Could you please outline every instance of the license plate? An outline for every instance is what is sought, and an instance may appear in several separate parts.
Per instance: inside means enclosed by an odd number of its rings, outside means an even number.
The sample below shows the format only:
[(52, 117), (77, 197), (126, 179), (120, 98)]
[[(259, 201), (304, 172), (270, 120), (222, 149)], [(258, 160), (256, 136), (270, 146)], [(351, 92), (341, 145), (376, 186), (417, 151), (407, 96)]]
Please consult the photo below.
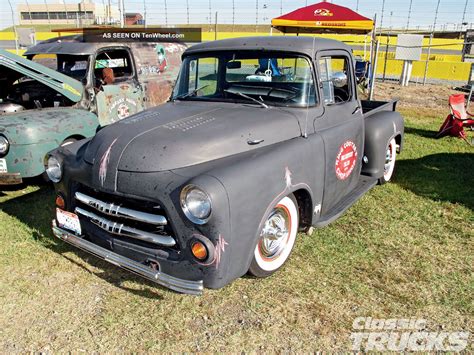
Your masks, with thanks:
[(79, 219), (77, 215), (76, 214), (61, 210), (61, 209), (57, 208), (56, 211), (56, 216), (59, 226), (59, 227), (64, 228), (73, 232), (79, 235), (81, 235), (81, 227)]
[(6, 159), (0, 159), (0, 173), (7, 173), (8, 171), (7, 166)]

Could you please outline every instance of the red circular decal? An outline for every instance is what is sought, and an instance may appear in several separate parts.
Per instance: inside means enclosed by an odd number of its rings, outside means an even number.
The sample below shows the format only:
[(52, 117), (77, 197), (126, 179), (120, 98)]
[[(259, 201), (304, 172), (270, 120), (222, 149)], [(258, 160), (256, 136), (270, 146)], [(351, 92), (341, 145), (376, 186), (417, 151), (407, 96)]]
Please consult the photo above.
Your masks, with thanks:
[(338, 179), (343, 180), (348, 178), (352, 172), (355, 166), (357, 159), (357, 150), (355, 144), (351, 141), (346, 141), (340, 148), (336, 159), (335, 166), (336, 175)]

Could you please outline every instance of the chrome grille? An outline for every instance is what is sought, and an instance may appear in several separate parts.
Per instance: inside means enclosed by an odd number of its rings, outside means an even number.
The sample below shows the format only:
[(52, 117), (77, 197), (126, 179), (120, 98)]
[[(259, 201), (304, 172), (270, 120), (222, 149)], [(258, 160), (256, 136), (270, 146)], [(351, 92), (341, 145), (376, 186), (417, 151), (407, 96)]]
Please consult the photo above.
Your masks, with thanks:
[(80, 192), (75, 192), (75, 199), (89, 206), (94, 208), (100, 212), (108, 215), (131, 219), (138, 221), (155, 225), (166, 225), (167, 221), (165, 217), (160, 215), (156, 215), (131, 209), (110, 203), (107, 203), (86, 195)]
[[(172, 247), (176, 245), (176, 240), (171, 236), (167, 235), (163, 229), (167, 224), (167, 220), (165, 216), (140, 211), (121, 206), (121, 205), (103, 201), (80, 192), (75, 192), (75, 199), (85, 206), (80, 205), (75, 207), (75, 212), (95, 225), (109, 233), (120, 236), (131, 238), (145, 242), (168, 247)], [(95, 211), (86, 210), (86, 206), (91, 208)]]

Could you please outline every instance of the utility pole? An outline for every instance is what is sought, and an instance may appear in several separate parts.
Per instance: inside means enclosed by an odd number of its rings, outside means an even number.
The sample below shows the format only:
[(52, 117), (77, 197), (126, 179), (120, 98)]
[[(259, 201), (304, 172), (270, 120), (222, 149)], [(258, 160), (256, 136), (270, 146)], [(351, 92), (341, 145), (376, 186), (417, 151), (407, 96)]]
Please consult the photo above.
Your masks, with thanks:
[(359, 0), (357, 0), (356, 5), (356, 12), (358, 12), (359, 6)]
[[(51, 28), (52, 30), (51, 25), (50, 14), (46, 0), (44, 0), (44, 2), (47, 14), (48, 21), (49, 27), (50, 32), (51, 32)], [(11, 7), (11, 4), (10, 5)]]
[(143, 20), (144, 22), (143, 23), (145, 29), (147, 26), (147, 13), (146, 0), (143, 0), (144, 15)]
[(15, 18), (13, 8), (10, 0), (8, 0), (9, 5), (11, 10), (12, 23), (14, 31), (15, 37), (15, 44), (16, 52), (17, 56), (19, 54), (17, 30), (16, 29)]
[(411, 15), (412, 7), (413, 0), (410, 0), (408, 12), (407, 22), (406, 29), (405, 33), (406, 32), (407, 32), (409, 28)]
[(212, 15), (211, 0), (209, 0), (209, 16), (208, 14), (209, 20), (209, 31), (211, 31), (212, 25)]
[(111, 0), (108, 0), (108, 7), (107, 11), (108, 15), (108, 19), (107, 23), (109, 26), (112, 22), (111, 5)]
[(383, 21), (384, 13), (385, 4), (385, 0), (383, 0), (382, 5), (381, 15), (380, 26), (380, 32), (382, 32)]
[(190, 22), (190, 18), (189, 7), (189, 0), (186, 0), (187, 16), (187, 23), (189, 26)]
[(164, 0), (164, 4), (165, 16), (165, 26), (168, 26), (168, 17), (167, 6), (167, 2), (168, 1)]
[(258, 0), (256, 0), (256, 21), (255, 32), (258, 32)]
[(429, 61), (429, 59), (431, 52), (432, 39), (433, 39), (436, 28), (436, 26), (438, 14), (440, 3), (441, 0), (438, 0), (436, 10), (434, 19), (432, 32), (430, 36), (428, 48), (428, 51), (426, 60), (425, 69), (423, 81), (423, 85), (427, 84), (426, 83), (426, 79), (428, 71)]
[(118, 3), (119, 3), (120, 21), (120, 27), (123, 28), (124, 28), (125, 23), (124, 18), (125, 18), (124, 9), (124, 0), (119, 0)]
[(232, 32), (234, 32), (235, 22), (235, 0), (232, 0)]
[(25, 0), (25, 2), (27, 6), (30, 20), (30, 22), (33, 26), (33, 20), (31, 16), (31, 12), (30, 7), (28, 1), (29, 0)]
[(216, 10), (215, 15), (215, 26), (214, 30), (215, 34), (214, 38), (215, 36), (214, 40), (217, 40), (217, 29), (218, 17), (218, 13)]
[(282, 15), (283, 0), (280, 0), (280, 15)]
[(461, 22), (460, 37), (461, 38), (462, 33), (462, 29), (463, 25), (465, 22), (466, 13), (468, 5), (469, 0), (466, 0), (464, 8), (463, 15)]
[(66, 19), (66, 24), (68, 24), (68, 15), (67, 6), (65, 0), (61, 0), (64, 6), (65, 13)]

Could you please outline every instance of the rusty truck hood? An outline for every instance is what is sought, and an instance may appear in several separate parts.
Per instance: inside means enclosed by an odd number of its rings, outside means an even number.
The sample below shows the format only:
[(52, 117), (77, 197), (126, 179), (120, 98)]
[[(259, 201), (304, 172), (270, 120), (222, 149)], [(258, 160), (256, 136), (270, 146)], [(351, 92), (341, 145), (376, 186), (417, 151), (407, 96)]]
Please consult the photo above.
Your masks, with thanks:
[(168, 103), (159, 107), (147, 110), (102, 129), (89, 144), (84, 156), (85, 161), (93, 165), (93, 175), (102, 179), (101, 184), (104, 185), (104, 174), (109, 179), (116, 175), (117, 170), (135, 172), (153, 172), (176, 169), (199, 164), (266, 146), (300, 136), (301, 132), (297, 118), (287, 110), (273, 107), (266, 109), (256, 105), (210, 102), (183, 101), (183, 102)]
[(80, 101), (84, 92), (84, 88), (82, 83), (66, 75), (20, 56), (11, 53), (0, 48), (0, 66), (2, 74), (1, 76), (7, 75), (8, 70), (24, 75), (37, 81), (55, 90), (69, 99), (74, 102)]

